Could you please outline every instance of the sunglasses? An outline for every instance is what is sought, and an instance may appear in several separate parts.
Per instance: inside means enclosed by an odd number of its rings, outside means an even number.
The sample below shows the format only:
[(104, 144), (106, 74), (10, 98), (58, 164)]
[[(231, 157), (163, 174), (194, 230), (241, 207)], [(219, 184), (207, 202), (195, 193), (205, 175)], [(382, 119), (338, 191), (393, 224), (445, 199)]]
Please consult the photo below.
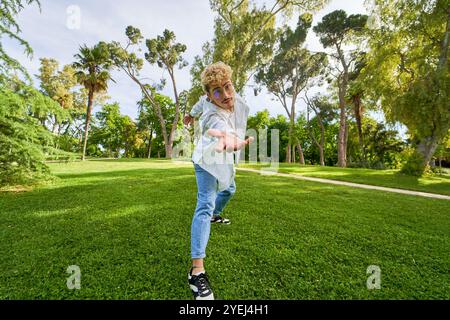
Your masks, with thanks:
[(225, 92), (226, 93), (229, 95), (230, 95), (234, 92), (234, 88), (232, 84), (233, 83), (228, 83), (223, 86), (224, 87), (219, 87), (215, 88), (212, 90), (212, 94), (214, 98), (219, 99), (225, 96)]

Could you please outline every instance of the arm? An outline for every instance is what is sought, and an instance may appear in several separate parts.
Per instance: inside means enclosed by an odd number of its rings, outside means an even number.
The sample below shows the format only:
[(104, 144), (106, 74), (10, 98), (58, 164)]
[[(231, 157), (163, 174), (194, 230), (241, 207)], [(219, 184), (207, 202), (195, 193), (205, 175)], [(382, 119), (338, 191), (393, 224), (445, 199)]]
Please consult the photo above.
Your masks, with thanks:
[(194, 105), (189, 113), (190, 116), (194, 118), (198, 118), (203, 112), (204, 104), (205, 100), (205, 96), (202, 96), (198, 102)]
[(253, 142), (255, 138), (250, 137), (245, 140), (239, 139), (235, 134), (215, 129), (209, 129), (207, 132), (210, 136), (217, 137), (219, 140), (214, 149), (218, 152), (222, 152), (224, 149), (228, 152), (237, 151), (243, 149), (247, 145)]
[(187, 126), (191, 124), (195, 118), (197, 118), (203, 113), (204, 103), (205, 98), (203, 95), (198, 102), (194, 105), (188, 115), (185, 116), (183, 120), (183, 123)]
[(225, 150), (229, 152), (235, 151), (243, 149), (246, 145), (251, 143), (254, 139), (251, 137), (245, 140), (240, 139), (236, 133), (227, 125), (225, 120), (216, 114), (211, 114), (206, 120), (203, 128), (203, 132), (206, 132), (207, 135), (218, 138), (218, 141), (215, 147), (216, 152), (221, 152)]

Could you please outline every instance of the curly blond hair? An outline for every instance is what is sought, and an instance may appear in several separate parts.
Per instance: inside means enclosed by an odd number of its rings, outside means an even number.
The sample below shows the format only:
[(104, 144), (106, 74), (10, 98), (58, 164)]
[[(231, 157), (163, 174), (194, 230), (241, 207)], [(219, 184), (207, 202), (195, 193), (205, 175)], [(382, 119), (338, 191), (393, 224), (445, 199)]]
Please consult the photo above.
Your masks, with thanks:
[(209, 93), (210, 85), (215, 84), (221, 84), (223, 81), (232, 79), (232, 71), (231, 67), (224, 63), (220, 61), (219, 62), (211, 64), (205, 68), (205, 69), (201, 74), (201, 81), (204, 92)]

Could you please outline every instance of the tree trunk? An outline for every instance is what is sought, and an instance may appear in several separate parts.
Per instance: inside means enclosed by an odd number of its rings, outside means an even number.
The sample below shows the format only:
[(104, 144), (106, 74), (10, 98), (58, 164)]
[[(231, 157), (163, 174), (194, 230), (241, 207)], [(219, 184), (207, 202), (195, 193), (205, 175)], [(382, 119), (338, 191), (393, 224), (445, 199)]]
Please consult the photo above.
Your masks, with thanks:
[(361, 100), (361, 96), (357, 95), (353, 97), (354, 112), (357, 126), (359, 144), (362, 155), (362, 158), (365, 162), (366, 158), (364, 145), (364, 141), (362, 129), (362, 115)]
[(88, 135), (89, 127), (91, 116), (93, 100), (93, 94), (92, 90), (90, 90), (88, 96), (88, 102), (86, 119), (84, 137), (84, 143), (83, 148), (82, 161), (85, 161), (86, 152)]
[(286, 161), (287, 163), (291, 163), (292, 161), (291, 154), (292, 156), (292, 142), (293, 122), (292, 118), (293, 116), (291, 112), (290, 125), (289, 123), (288, 137), (287, 154)]
[(292, 158), (291, 156), (292, 163), (296, 163), (296, 146), (295, 143), (292, 147)]
[(57, 129), (58, 123), (57, 124), (57, 119), (56, 115), (53, 116), (54, 120), (54, 121), (52, 129), (52, 133), (56, 135), (58, 131)]
[(174, 119), (172, 123), (172, 128), (170, 134), (168, 143), (168, 147), (166, 147), (166, 158), (172, 159), (173, 149), (173, 143), (175, 132), (177, 129), (177, 125), (179, 120), (180, 112), (180, 107), (179, 98), (177, 90), (175, 78), (173, 70), (168, 67), (170, 66), (167, 66), (169, 71), (169, 75), (170, 75), (172, 81), (174, 94), (175, 98), (175, 115)]
[(288, 142), (286, 153), (286, 163), (291, 163), (291, 152), (292, 150), (290, 142)]
[[(146, 86), (141, 83), (140, 80), (130, 73), (126, 71), (133, 81), (135, 81), (139, 86), (142, 92), (147, 99), (151, 102), (153, 107), (160, 122), (161, 127), (161, 131), (165, 145), (166, 153), (166, 157), (172, 157), (172, 153), (173, 133), (173, 126), (170, 134), (168, 136), (166, 127), (165, 120), (160, 107), (157, 102), (153, 99), (152, 94), (147, 90)], [(178, 114), (174, 117), (178, 120)], [(174, 126), (176, 127), (176, 122)]]
[(297, 148), (298, 148), (299, 156), (299, 161), (301, 165), (305, 165), (304, 155), (303, 150), (300, 143), (298, 143)]
[(320, 157), (320, 164), (321, 166), (325, 166), (324, 157), (324, 148), (321, 144), (319, 147)]
[[(421, 166), (420, 170), (422, 174), (423, 172), (431, 160), (438, 145), (440, 138), (434, 131), (430, 136), (421, 138), (417, 146), (416, 151), (422, 158)], [(442, 39), (441, 44), (440, 56), (438, 65), (437, 72), (448, 72), (448, 56), (450, 37), (450, 6), (447, 6), (447, 17), (446, 30), (444, 34), (444, 38)], [(442, 130), (442, 132), (447, 132), (448, 128), (448, 125), (446, 130)]]
[(325, 138), (325, 129), (322, 120), (320, 121), (321, 127), (321, 140), (319, 148), (320, 156), (320, 164), (321, 166), (325, 166), (324, 156)]
[(148, 152), (148, 159), (152, 158), (151, 157), (152, 142), (153, 138), (152, 140), (153, 136), (153, 130), (151, 130), (150, 133), (149, 143)]
[(347, 129), (346, 102), (346, 94), (348, 82), (348, 66), (345, 60), (344, 55), (339, 45), (337, 45), (337, 50), (343, 69), (341, 76), (338, 82), (339, 92), (340, 121), (340, 125), (338, 139), (338, 161), (337, 165), (340, 167), (347, 167), (347, 140), (346, 133)]
[(425, 168), (430, 162), (438, 145), (439, 139), (435, 136), (437, 135), (432, 135), (434, 136), (424, 138), (420, 140), (419, 144), (417, 146), (417, 151), (423, 158), (422, 167)]
[(171, 140), (173, 139), (169, 140), (169, 143), (165, 145), (165, 151), (166, 153), (165, 158), (171, 159), (172, 158), (173, 150), (173, 145), (172, 147), (173, 142)]
[[(293, 145), (293, 134), (295, 123), (295, 119), (296, 111), (295, 113), (296, 102), (299, 92), (298, 84), (298, 80), (296, 76), (293, 85), (293, 89), (290, 114), (289, 136), (289, 142), (288, 146), (289, 152), (289, 156), (288, 163), (291, 163), (291, 149)], [(295, 152), (294, 154), (294, 160), (295, 158)]]
[(337, 162), (338, 167), (347, 167), (346, 146), (346, 134), (347, 128), (346, 117), (345, 94), (345, 90), (342, 84), (339, 89), (339, 96), (340, 118), (339, 128), (338, 143), (338, 164)]
[(346, 165), (348, 161), (347, 157), (347, 153), (348, 139), (349, 128), (348, 123), (346, 118), (345, 129), (345, 133), (344, 137), (345, 137), (344, 143), (345, 157)]

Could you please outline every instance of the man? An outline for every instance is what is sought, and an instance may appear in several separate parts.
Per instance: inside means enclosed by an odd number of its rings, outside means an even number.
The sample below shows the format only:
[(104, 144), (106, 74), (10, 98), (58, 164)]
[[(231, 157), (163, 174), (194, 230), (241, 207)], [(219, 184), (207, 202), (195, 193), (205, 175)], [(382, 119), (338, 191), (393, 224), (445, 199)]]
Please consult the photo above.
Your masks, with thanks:
[(191, 226), (191, 249), (192, 267), (188, 275), (188, 282), (196, 300), (213, 300), (214, 296), (204, 266), (204, 259), (206, 255), (206, 248), (209, 238), (211, 221), (228, 222), (219, 216), (228, 202), (236, 191), (234, 163), (239, 160), (239, 151), (252, 141), (252, 138), (245, 140), (246, 126), (249, 110), (243, 99), (236, 94), (231, 80), (232, 76), (231, 68), (222, 62), (207, 66), (201, 75), (202, 86), (206, 94), (193, 109), (192, 114), (184, 119), (185, 124), (192, 122), (192, 117), (201, 113), (199, 121), (199, 133), (192, 159), (194, 166), (198, 190), (196, 207)]

